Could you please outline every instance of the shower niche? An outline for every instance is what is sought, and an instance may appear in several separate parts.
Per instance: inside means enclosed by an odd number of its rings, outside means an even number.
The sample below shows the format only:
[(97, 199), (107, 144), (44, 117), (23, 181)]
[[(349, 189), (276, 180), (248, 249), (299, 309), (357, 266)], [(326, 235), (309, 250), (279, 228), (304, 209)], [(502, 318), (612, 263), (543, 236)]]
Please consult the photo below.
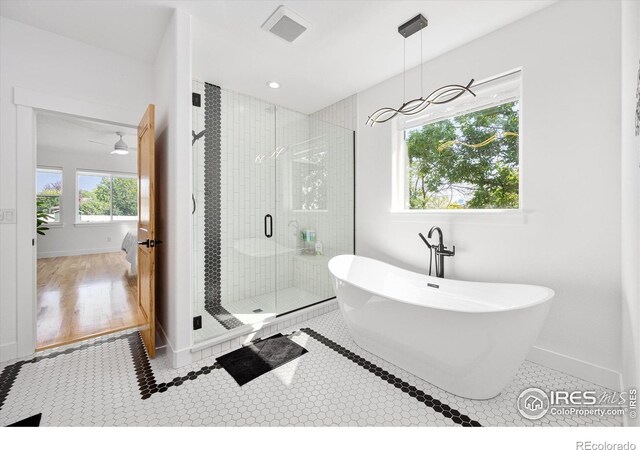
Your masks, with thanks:
[(192, 155), (194, 175), (193, 198), (194, 316), (202, 316), (202, 327), (194, 332), (194, 345), (243, 327), (253, 328), (274, 318), (334, 298), (326, 264), (332, 256), (354, 253), (354, 131), (261, 100), (196, 81), (193, 90), (201, 99), (193, 105)]

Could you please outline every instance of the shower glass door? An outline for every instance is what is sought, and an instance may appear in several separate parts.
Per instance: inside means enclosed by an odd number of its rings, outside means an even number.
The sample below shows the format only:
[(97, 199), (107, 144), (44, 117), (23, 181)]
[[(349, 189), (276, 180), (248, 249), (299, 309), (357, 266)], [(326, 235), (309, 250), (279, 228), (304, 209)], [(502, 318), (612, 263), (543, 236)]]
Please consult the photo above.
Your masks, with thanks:
[(263, 101), (230, 91), (223, 90), (222, 133), (222, 187), (221, 192), (223, 208), (221, 212), (222, 221), (221, 226), (222, 247), (221, 260), (222, 284), (221, 301), (227, 311), (233, 319), (233, 327), (264, 321), (276, 314), (275, 293), (276, 289), (275, 276), (276, 270), (277, 244), (274, 238), (275, 182), (275, 107)]
[(200, 102), (194, 100), (192, 141), (194, 174), (193, 199), (194, 330), (193, 339), (195, 344), (224, 335), (232, 330), (256, 328), (281, 315), (334, 297), (326, 264), (333, 255), (353, 253), (354, 205), (354, 189), (353, 132), (299, 113), (205, 83), (194, 82), (193, 92), (200, 95)]
[(211, 85), (195, 82), (193, 91), (201, 94), (201, 105), (193, 108), (194, 225), (195, 291), (194, 317), (201, 317), (202, 327), (194, 331), (194, 344), (225, 334), (231, 330), (267, 320), (277, 314), (275, 299), (277, 244), (273, 237), (275, 224), (275, 107), (265, 102)]
[(349, 130), (282, 107), (276, 107), (276, 231), (277, 245), (281, 252), (276, 261), (277, 290), (276, 297), (276, 310), (279, 315), (300, 309), (334, 297), (327, 265), (330, 258), (337, 255), (354, 253), (354, 132)]

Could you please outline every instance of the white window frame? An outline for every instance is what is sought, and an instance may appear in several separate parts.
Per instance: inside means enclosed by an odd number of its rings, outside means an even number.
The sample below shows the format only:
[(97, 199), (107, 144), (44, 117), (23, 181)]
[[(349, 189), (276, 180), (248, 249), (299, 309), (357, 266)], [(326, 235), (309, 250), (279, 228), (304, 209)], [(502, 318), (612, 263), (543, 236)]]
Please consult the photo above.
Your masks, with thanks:
[[(74, 225), (78, 226), (98, 226), (107, 224), (130, 223), (137, 223), (137, 218), (128, 220), (113, 220), (113, 178), (132, 178), (137, 180), (137, 174), (131, 173), (111, 171), (88, 170), (84, 169), (78, 169), (76, 172), (75, 207), (76, 220)], [(79, 201), (80, 199), (79, 176), (98, 176), (103, 177), (107, 176), (111, 179), (110, 186), (110, 201), (109, 210), (110, 208), (109, 220), (105, 220), (89, 222), (82, 222), (80, 219), (80, 206)], [(138, 211), (139, 213), (139, 205), (137, 205)]]
[[(403, 116), (393, 120), (394, 152), (392, 164), (393, 176), (392, 199), (391, 212), (405, 217), (414, 216), (436, 216), (442, 218), (465, 217), (469, 218), (492, 217), (512, 218), (517, 222), (523, 220), (524, 205), (523, 184), (523, 143), (522, 122), (523, 112), (522, 89), (522, 70), (518, 68), (490, 78), (474, 83), (471, 89), (476, 93), (477, 97), (463, 96), (450, 104), (433, 105), (426, 109), (424, 114), (417, 116)], [(519, 207), (510, 209), (410, 209), (408, 204), (409, 194), (409, 166), (408, 151), (405, 139), (405, 131), (458, 116), (485, 109), (517, 100), (519, 103), (519, 193)]]
[(58, 196), (60, 200), (59, 205), (59, 214), (60, 220), (58, 221), (47, 222), (47, 226), (62, 226), (63, 222), (63, 207), (64, 183), (64, 176), (63, 167), (40, 166), (36, 166), (36, 182), (38, 172), (59, 173), (61, 178), (61, 191), (59, 195), (46, 195), (38, 194), (36, 188), (36, 198), (45, 196), (54, 197)]

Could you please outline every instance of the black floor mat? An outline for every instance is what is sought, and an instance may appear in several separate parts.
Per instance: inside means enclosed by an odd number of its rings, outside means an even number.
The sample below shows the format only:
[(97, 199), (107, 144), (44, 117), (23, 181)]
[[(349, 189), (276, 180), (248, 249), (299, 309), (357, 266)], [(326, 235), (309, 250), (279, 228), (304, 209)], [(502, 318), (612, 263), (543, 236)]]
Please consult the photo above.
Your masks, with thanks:
[(278, 334), (239, 349), (215, 359), (238, 383), (241, 386), (266, 373), (306, 353), (307, 350), (282, 334)]
[(33, 416), (26, 418), (14, 423), (7, 425), (7, 427), (39, 427), (42, 415), (41, 413), (40, 413)]

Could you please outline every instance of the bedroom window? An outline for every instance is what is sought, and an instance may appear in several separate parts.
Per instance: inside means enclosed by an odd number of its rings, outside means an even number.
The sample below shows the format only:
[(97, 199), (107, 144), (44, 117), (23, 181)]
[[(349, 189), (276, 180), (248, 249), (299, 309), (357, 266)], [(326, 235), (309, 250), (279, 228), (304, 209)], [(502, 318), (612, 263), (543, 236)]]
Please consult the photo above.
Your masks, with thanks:
[(49, 217), (47, 221), (50, 224), (57, 224), (61, 223), (61, 202), (63, 185), (62, 170), (54, 168), (47, 168), (37, 167), (37, 185), (36, 189), (37, 193), (37, 206), (38, 210), (47, 213)]
[(405, 153), (404, 175), (404, 210), (511, 210), (520, 208), (520, 71), (477, 84), (474, 90), (476, 97), (469, 96), (452, 105), (434, 105), (428, 116), (406, 121), (402, 128), (402, 147)]
[(137, 176), (132, 174), (121, 174), (97, 172), (90, 172), (78, 171), (77, 176), (77, 187), (78, 223), (98, 223), (124, 221), (137, 221), (138, 209)]

